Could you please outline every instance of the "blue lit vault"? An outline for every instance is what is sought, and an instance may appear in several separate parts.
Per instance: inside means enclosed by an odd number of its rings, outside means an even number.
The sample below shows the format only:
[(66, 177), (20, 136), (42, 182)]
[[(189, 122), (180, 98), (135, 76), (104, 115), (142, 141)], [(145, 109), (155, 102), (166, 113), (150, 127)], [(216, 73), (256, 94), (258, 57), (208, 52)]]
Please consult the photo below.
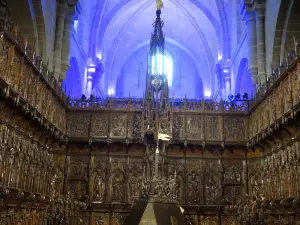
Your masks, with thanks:
[[(88, 1), (80, 1), (81, 12), (74, 26), (71, 55), (76, 58), (77, 62), (73, 61), (74, 68), (70, 67), (65, 84), (74, 97), (80, 97), (82, 93), (88, 96), (92, 94), (101, 97), (111, 96), (120, 97), (142, 97), (145, 90), (147, 67), (147, 56), (150, 46), (150, 37), (153, 30), (153, 23), (156, 17), (155, 13), (156, 7), (154, 0), (101, 0), (92, 0)], [(164, 6), (161, 17), (164, 22), (164, 30), (166, 43), (165, 68), (169, 79), (170, 97), (181, 98), (216, 98), (220, 92), (218, 76), (215, 65), (230, 61), (229, 69), (226, 69), (226, 79), (230, 81), (230, 85), (226, 85), (227, 90), (222, 92), (234, 94), (237, 75), (241, 60), (246, 57), (247, 53), (241, 45), (241, 54), (235, 54), (235, 62), (231, 57), (235, 50), (239, 37), (239, 33), (242, 27), (238, 10), (239, 0), (164, 0)], [(249, 80), (242, 78), (244, 83)], [(246, 73), (241, 70), (242, 75)], [(95, 70), (90, 67), (95, 66)]]

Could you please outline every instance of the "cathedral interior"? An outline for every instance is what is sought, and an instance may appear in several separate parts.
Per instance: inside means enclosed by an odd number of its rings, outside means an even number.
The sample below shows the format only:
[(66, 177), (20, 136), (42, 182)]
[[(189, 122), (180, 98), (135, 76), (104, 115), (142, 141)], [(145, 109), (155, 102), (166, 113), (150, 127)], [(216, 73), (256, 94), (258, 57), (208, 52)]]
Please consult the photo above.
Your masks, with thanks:
[(0, 225), (157, 225), (300, 225), (300, 86), (300, 0), (0, 0)]

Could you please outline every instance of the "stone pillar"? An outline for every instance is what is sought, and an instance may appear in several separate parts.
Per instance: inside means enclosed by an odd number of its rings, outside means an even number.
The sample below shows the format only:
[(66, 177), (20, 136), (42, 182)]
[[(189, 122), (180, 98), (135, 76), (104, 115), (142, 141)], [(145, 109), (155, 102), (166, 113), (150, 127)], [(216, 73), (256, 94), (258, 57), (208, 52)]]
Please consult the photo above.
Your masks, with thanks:
[(225, 86), (223, 72), (223, 68), (221, 64), (217, 64), (216, 67), (216, 72), (218, 80), (218, 95), (222, 101), (223, 100), (225, 99)]
[(63, 34), (63, 38), (62, 42), (63, 46), (62, 45), (61, 59), (60, 72), (59, 81), (62, 82), (65, 80), (66, 76), (66, 72), (69, 70), (70, 66), (70, 49), (72, 34), (74, 23), (72, 12), (68, 12), (65, 19), (64, 24), (65, 24)]
[(78, 16), (80, 12), (79, 7), (76, 7), (76, 3), (73, 4), (75, 5), (69, 5), (65, 18), (64, 23), (65, 24), (63, 34), (63, 39), (62, 43), (63, 43), (62, 49), (61, 60), (61, 64), (60, 75), (59, 79), (62, 83), (65, 80), (66, 76), (66, 72), (69, 70), (70, 66), (70, 49), (71, 45), (72, 33), (74, 25), (74, 20), (78, 19)]
[(54, 68), (55, 78), (58, 79), (60, 78), (61, 70), (61, 63), (62, 45), (64, 33), (65, 17), (65, 15), (67, 11), (67, 4), (66, 2), (60, 3), (62, 2), (57, 2), (56, 22), (55, 38), (54, 49), (54, 58), (53, 60), (54, 64)]
[(266, 72), (266, 64), (265, 45), (265, 4), (263, 3), (261, 4), (255, 4), (255, 9), (256, 9), (255, 13), (256, 17), (256, 23), (257, 43), (257, 57), (258, 71), (258, 75), (260, 84), (261, 84), (265, 83), (267, 79)]
[(259, 85), (258, 71), (257, 58), (257, 43), (256, 26), (256, 22), (255, 13), (253, 10), (253, 4), (248, 3), (248, 1), (244, 0), (245, 2), (246, 3), (243, 2), (240, 8), (241, 16), (242, 14), (242, 19), (245, 21), (247, 30), (248, 48), (248, 72), (251, 74), (253, 82), (255, 85)]

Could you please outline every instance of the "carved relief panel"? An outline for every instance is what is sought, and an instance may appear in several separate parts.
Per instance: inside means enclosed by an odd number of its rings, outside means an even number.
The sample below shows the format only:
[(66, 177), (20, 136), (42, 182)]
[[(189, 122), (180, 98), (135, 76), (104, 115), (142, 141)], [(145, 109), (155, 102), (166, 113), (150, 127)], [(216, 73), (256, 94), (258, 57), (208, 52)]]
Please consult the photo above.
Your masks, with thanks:
[(114, 225), (122, 225), (124, 223), (127, 216), (127, 214), (123, 213), (113, 213), (111, 217), (111, 223), (109, 224)]
[(127, 169), (124, 160), (117, 158), (113, 158), (111, 161), (111, 165), (110, 184), (110, 196), (111, 202), (121, 202), (125, 201), (125, 173), (126, 175), (125, 170)]
[(98, 155), (91, 157), (91, 171), (90, 186), (91, 194), (93, 201), (102, 203), (106, 201), (107, 191), (107, 183), (109, 168), (109, 164), (106, 156)]
[(142, 117), (142, 113), (138, 112), (133, 112), (129, 114), (128, 115), (128, 136), (132, 138), (137, 139), (141, 138), (142, 132), (141, 134)]
[(92, 225), (110, 225), (110, 213), (93, 213), (92, 216)]
[(199, 221), (199, 225), (219, 225), (219, 220), (218, 216), (200, 216)]
[(88, 185), (86, 181), (81, 181), (69, 180), (68, 183), (68, 194), (74, 198), (80, 201), (83, 201), (87, 199), (88, 197), (88, 192), (87, 194), (88, 186)]
[(218, 116), (206, 116), (204, 117), (205, 133), (205, 139), (208, 140), (221, 140), (222, 138), (222, 132), (223, 134), (222, 127), (222, 117)]
[(202, 138), (202, 116), (196, 115), (187, 115), (186, 118), (186, 134), (188, 139), (191, 140), (201, 140)]
[(76, 179), (87, 179), (88, 159), (88, 158), (81, 157), (79, 156), (74, 156), (76, 157), (71, 157), (71, 161), (69, 167), (69, 178)]
[(187, 163), (186, 191), (186, 203), (189, 204), (198, 204), (200, 203), (200, 199), (203, 199), (203, 177), (202, 164), (201, 160), (189, 160)]
[(205, 159), (203, 160), (204, 180), (204, 192), (205, 204), (210, 205), (215, 205), (219, 204), (219, 203), (222, 198), (222, 192), (221, 179), (222, 173), (221, 175), (222, 169), (221, 160), (215, 160)]
[(226, 140), (235, 141), (244, 141), (246, 136), (245, 135), (246, 130), (245, 123), (245, 119), (244, 117), (232, 116), (225, 116), (224, 119), (224, 128), (225, 138)]
[(128, 179), (128, 201), (132, 203), (137, 200), (138, 200), (141, 194), (142, 188), (142, 182), (145, 176), (146, 170), (146, 166), (141, 162), (143, 161), (135, 159), (131, 159), (129, 160)]
[(111, 137), (126, 137), (127, 133), (127, 116), (126, 114), (122, 114), (112, 113), (111, 116), (111, 129), (110, 133)]
[(72, 137), (77, 137), (82, 138), (86, 137), (87, 138), (89, 134), (88, 134), (90, 119), (90, 115), (87, 113), (70, 113), (67, 115), (67, 119), (68, 135)]
[(106, 113), (94, 113), (96, 114), (92, 114), (91, 121), (91, 131), (90, 136), (93, 137), (107, 137), (108, 135), (108, 115), (110, 114)]
[(51, 183), (51, 188), (53, 193), (62, 193), (63, 189), (64, 179), (64, 175), (65, 159), (65, 155), (54, 155), (53, 162), (53, 167), (55, 171), (53, 171), (54, 173), (53, 179)]
[(179, 160), (169, 159), (168, 162), (168, 177), (175, 180), (175, 188), (172, 190), (176, 193), (172, 193), (173, 196), (176, 196), (179, 203), (182, 203), (184, 199), (184, 193), (185, 189), (184, 180), (184, 160)]
[(172, 131), (173, 139), (177, 140), (184, 139), (185, 135), (185, 131), (184, 116), (183, 114), (175, 113), (173, 115), (173, 129)]

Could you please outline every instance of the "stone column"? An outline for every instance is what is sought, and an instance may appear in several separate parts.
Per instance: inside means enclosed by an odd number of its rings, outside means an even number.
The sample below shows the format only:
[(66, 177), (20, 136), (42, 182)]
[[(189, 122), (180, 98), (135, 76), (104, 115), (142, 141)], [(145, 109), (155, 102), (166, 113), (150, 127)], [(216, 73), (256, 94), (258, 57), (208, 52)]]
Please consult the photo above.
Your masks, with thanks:
[(261, 84), (265, 83), (267, 79), (266, 72), (266, 64), (265, 45), (265, 7), (264, 3), (260, 4), (256, 4), (255, 7), (256, 11), (255, 12), (256, 18), (256, 22), (257, 42), (257, 55), (258, 71), (258, 75), (260, 83)]
[(65, 18), (64, 22), (65, 26), (64, 25), (63, 37), (62, 44), (63, 42), (61, 57), (61, 64), (60, 75), (59, 79), (62, 83), (65, 80), (66, 76), (66, 72), (69, 70), (70, 66), (70, 49), (71, 45), (72, 33), (74, 25), (74, 20), (78, 19), (78, 16), (80, 12), (79, 7), (76, 7), (76, 3), (74, 1), (73, 5), (69, 5)]
[(256, 23), (255, 14), (252, 8), (252, 4), (248, 3), (242, 3), (241, 8), (240, 6), (242, 18), (245, 21), (247, 30), (248, 48), (248, 71), (252, 76), (253, 83), (256, 85), (259, 85), (258, 73), (257, 56), (257, 42), (256, 27)]
[(223, 68), (221, 64), (220, 63), (216, 65), (216, 72), (218, 80), (218, 98), (219, 96), (221, 100), (224, 100), (225, 98), (225, 86), (223, 72)]
[(67, 9), (67, 4), (66, 2), (60, 3), (62, 2), (57, 2), (56, 22), (55, 38), (54, 49), (54, 57), (53, 62), (54, 60), (54, 68), (55, 78), (58, 79), (60, 78), (61, 70), (61, 60), (62, 46), (64, 31), (65, 20), (65, 16)]
[(73, 27), (74, 25), (73, 12), (68, 12), (65, 19), (64, 24), (65, 24), (63, 34), (63, 38), (62, 42), (63, 46), (62, 45), (61, 59), (60, 72), (59, 81), (62, 82), (65, 80), (66, 76), (66, 72), (69, 70), (70, 66), (70, 49), (72, 34)]

